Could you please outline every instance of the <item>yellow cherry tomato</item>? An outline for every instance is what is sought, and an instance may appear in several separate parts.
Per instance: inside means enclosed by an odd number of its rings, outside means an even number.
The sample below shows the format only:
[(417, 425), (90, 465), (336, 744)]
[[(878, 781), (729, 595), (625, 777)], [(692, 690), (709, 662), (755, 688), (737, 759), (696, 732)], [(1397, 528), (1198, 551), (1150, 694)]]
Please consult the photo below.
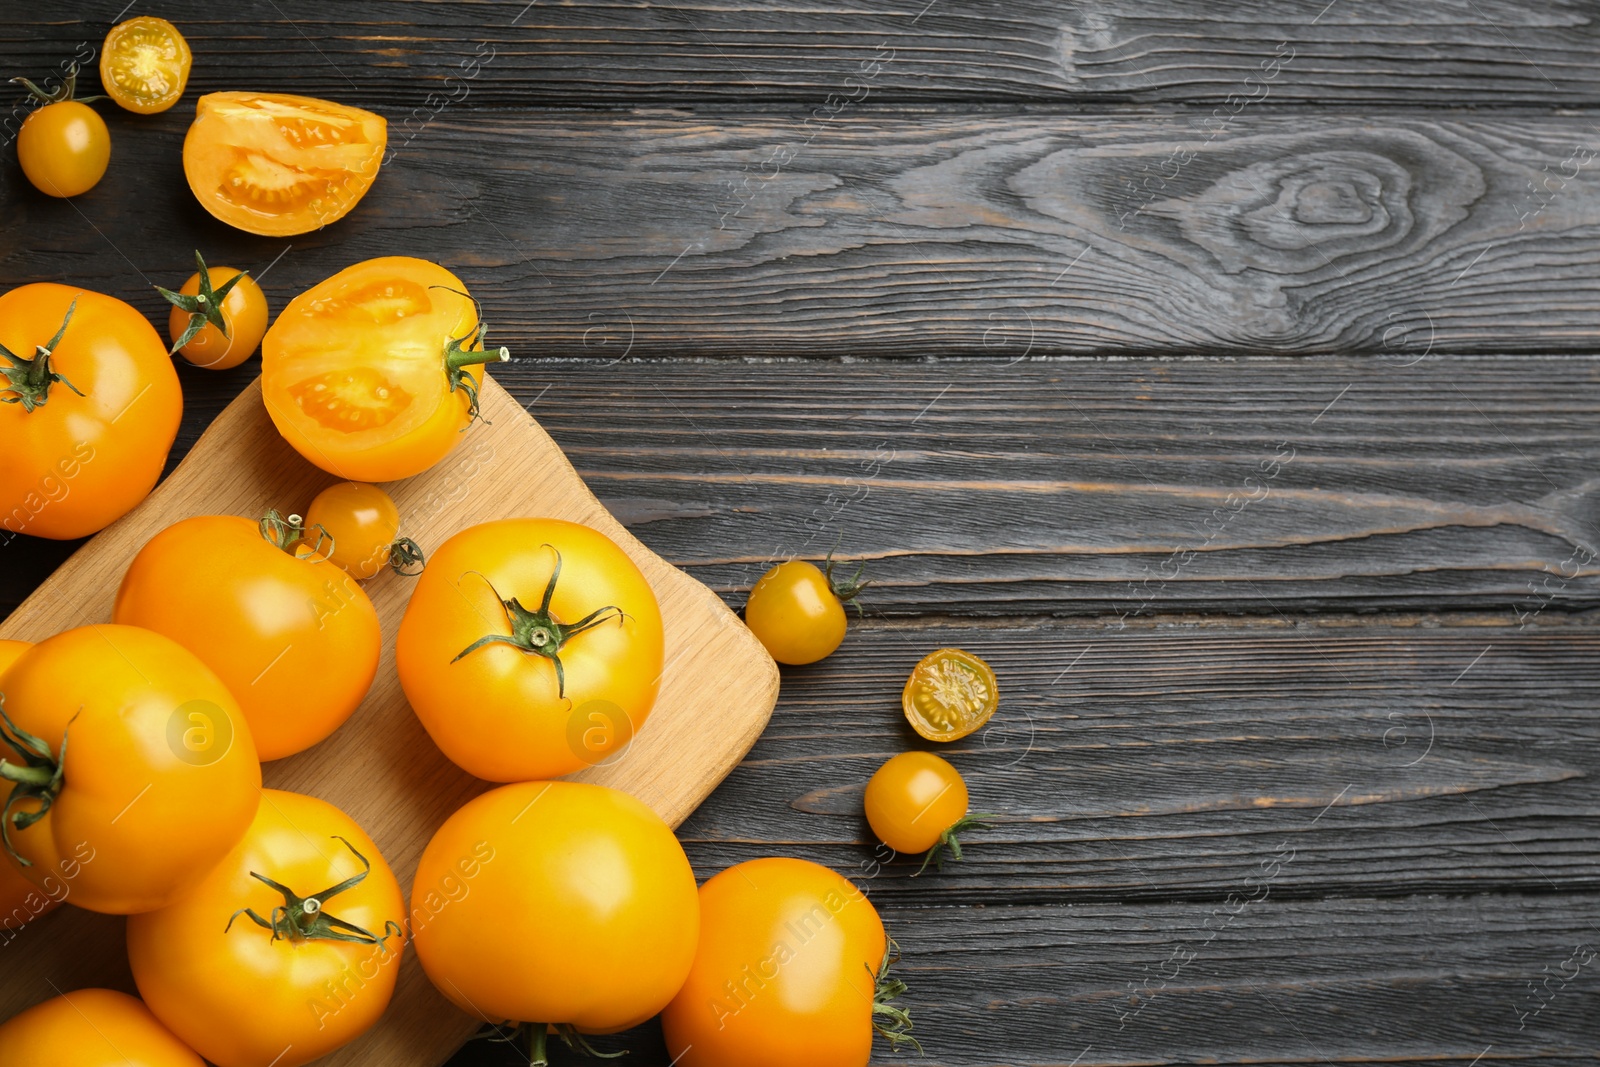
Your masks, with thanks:
[(914, 668), (903, 690), (902, 704), (905, 717), (919, 735), (929, 740), (944, 742), (957, 740), (979, 730), (995, 712), (999, 700), (995, 675), (987, 663), (978, 657), (959, 649), (945, 648), (929, 653)]
[(36, 188), (48, 195), (63, 198), (79, 195), (96, 185), (107, 169), (111, 149), (109, 131), (103, 119), (85, 103), (74, 99), (77, 69), (75, 64), (70, 66), (62, 86), (54, 92), (47, 92), (26, 78), (16, 78), (41, 105), (27, 116), (17, 135), (18, 158), (25, 175)]
[(57, 1065), (61, 1067), (204, 1067), (203, 1060), (168, 1031), (138, 999), (113, 990), (92, 988), (78, 990), (35, 1005), (0, 1026), (0, 1061), (8, 1065)]
[(853, 599), (865, 585), (858, 575), (847, 585), (836, 585), (832, 575), (833, 565), (830, 559), (825, 571), (806, 561), (791, 560), (767, 570), (750, 592), (745, 611), (745, 622), (777, 662), (792, 665), (812, 664), (837, 650), (846, 633), (845, 602)]
[(241, 363), (255, 352), (267, 329), (269, 313), (266, 297), (256, 282), (245, 273), (230, 267), (208, 268), (198, 250), (195, 255), (198, 270), (176, 291), (160, 290), (173, 306), (169, 314), (168, 327), (174, 350), (192, 365), (216, 370), (229, 369)]
[(956, 861), (963, 857), (957, 834), (982, 824), (968, 816), (969, 794), (963, 778), (955, 767), (939, 756), (924, 751), (909, 751), (890, 758), (874, 773), (865, 790), (864, 807), (869, 825), (882, 842), (898, 853), (913, 855), (925, 852), (922, 870), (931, 863), (941, 868), (945, 848)]
[(342, 482), (331, 486), (319, 493), (306, 512), (304, 523), (312, 539), (318, 526), (333, 540), (329, 558), (353, 577), (364, 580), (373, 577), (387, 564), (400, 573), (415, 574), (425, 562), (420, 548), (408, 538), (398, 538), (398, 510), (392, 498), (381, 488), (366, 483)]
[(139, 114), (155, 114), (171, 108), (183, 94), (191, 68), (192, 56), (189, 45), (173, 24), (158, 17), (140, 16), (117, 24), (105, 38), (99, 66), (101, 80), (107, 94), (120, 107)]

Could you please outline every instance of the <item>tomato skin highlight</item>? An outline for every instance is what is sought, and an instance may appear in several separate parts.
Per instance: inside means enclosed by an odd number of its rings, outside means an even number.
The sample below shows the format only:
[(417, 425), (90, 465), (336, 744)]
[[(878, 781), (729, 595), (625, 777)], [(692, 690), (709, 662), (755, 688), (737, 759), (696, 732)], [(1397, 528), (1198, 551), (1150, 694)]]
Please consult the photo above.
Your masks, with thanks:
[(0, 403), (0, 438), (6, 441), (7, 455), (0, 467), (0, 525), (9, 531), (54, 539), (72, 539), (96, 532), (144, 500), (159, 478), (182, 416), (182, 395), (177, 376), (158, 334), (137, 310), (115, 297), (53, 283), (32, 283), (0, 295), (0, 346), (29, 358), (59, 330), (75, 298), (78, 304), (50, 360), (51, 368), (86, 395), (81, 397), (60, 380), (50, 386), (47, 400), (29, 412), (22, 403)]
[(33, 1006), (0, 1025), (0, 1044), (7, 1064), (70, 1067), (205, 1067), (203, 1060), (168, 1031), (138, 999), (113, 990), (90, 988), (73, 991)]
[[(129, 959), (141, 995), (158, 1018), (217, 1067), (297, 1067), (346, 1045), (375, 1025), (390, 1002), (404, 952), (404, 937), (387, 924), (404, 925), (406, 914), (400, 886), (370, 837), (346, 813), (316, 797), (265, 789), (257, 815), (239, 844), (189, 895), (167, 908), (131, 917), (126, 928)], [(303, 895), (317, 892), (362, 872), (362, 864), (336, 836), (345, 838), (372, 866), (360, 884), (322, 900), (326, 913), (380, 936), (388, 929), (385, 946), (329, 940), (272, 940), (272, 933), (242, 915), (228, 924), (239, 908), (252, 908), (265, 918), (285, 902), (282, 895), (250, 875), (258, 872)]]
[[(254, 816), (260, 793), (260, 769), (247, 721), (224, 684), (194, 655), (164, 636), (135, 627), (101, 624), (66, 631), (30, 647), (0, 677), (6, 711), (16, 726), (45, 740), (59, 760), (63, 735), (70, 734), (61, 791), (46, 814), (27, 829), (9, 828), (15, 850), (32, 864), (23, 873), (38, 886), (60, 873), (69, 877), (71, 902), (92, 911), (128, 915), (164, 906), (188, 892), (238, 841)], [(12, 810), (31, 813), (41, 806), (37, 798), (23, 798)], [(195, 713), (204, 721), (191, 728)]]
[(882, 842), (899, 853), (913, 855), (926, 852), (938, 844), (942, 835), (966, 816), (969, 808), (969, 793), (964, 781), (954, 766), (937, 755), (921, 751), (908, 751), (896, 755), (882, 765), (867, 783), (864, 799), (865, 814), (873, 831)]
[(700, 889), (701, 927), (695, 962), (684, 985), (661, 1015), (668, 1052), (680, 1067), (866, 1067), (872, 1051), (875, 979), (886, 954), (887, 938), (875, 908), (851, 882), (827, 868), (799, 859), (767, 858), (739, 863), (708, 880)]
[(88, 105), (76, 100), (66, 100), (39, 107), (26, 117), (17, 135), (18, 158), (25, 176), (41, 192), (56, 198), (70, 198), (86, 192), (97, 184), (107, 169), (111, 151), (110, 134), (104, 120)]
[(382, 648), (377, 612), (364, 592), (341, 568), (319, 556), (292, 556), (263, 538), (257, 523), (237, 516), (197, 516), (177, 522), (152, 538), (132, 561), (117, 592), (113, 620), (159, 632), (191, 651), (220, 677), (237, 698), (262, 760), (269, 761), (305, 750), (333, 733), (361, 704), (375, 677)]
[[(208, 322), (178, 353), (193, 366), (216, 370), (230, 369), (245, 361), (256, 351), (268, 327), (269, 309), (265, 295), (253, 278), (246, 273), (222, 299), (222, 314), (230, 331), (225, 335)], [(174, 343), (181, 337), (189, 323), (190, 315), (174, 306), (168, 316), (168, 334)], [(233, 267), (211, 267), (209, 271), (213, 287), (220, 288), (241, 272)], [(200, 274), (194, 273), (177, 292), (192, 297), (200, 292)]]
[(99, 67), (102, 84), (108, 96), (119, 106), (134, 113), (146, 115), (160, 113), (172, 107), (184, 93), (192, 64), (192, 53), (186, 40), (171, 22), (152, 16), (138, 16), (115, 25), (104, 40)]
[[(599, 762), (622, 750), (644, 725), (659, 692), (664, 646), (660, 609), (650, 585), (622, 549), (593, 528), (556, 519), (506, 519), (461, 530), (433, 552), (414, 589), (396, 638), (396, 667), (407, 699), (434, 741), (452, 761), (477, 777), (504, 782), (556, 777)], [(530, 609), (539, 606), (560, 552), (561, 568), (549, 608), (558, 622), (569, 626), (605, 607), (622, 611), (570, 637), (560, 649), (564, 688), (550, 659), (507, 644), (490, 643), (462, 656), (463, 651), (487, 635), (511, 633), (502, 599), (515, 599)]]
[(322, 490), (307, 509), (304, 521), (307, 528), (320, 527), (335, 540), (330, 559), (353, 577), (362, 580), (376, 576), (388, 562), (392, 546), (398, 535), (399, 520), (397, 508), (392, 498), (380, 488), (363, 483), (341, 482)]
[(767, 571), (751, 590), (745, 610), (745, 621), (776, 661), (790, 665), (802, 665), (820, 661), (838, 648), (846, 634), (846, 617), (844, 607), (826, 574), (809, 561), (790, 560)]
[(637, 1025), (659, 1012), (681, 985), (695, 954), (699, 906), (692, 869), (671, 829), (644, 804), (625, 793), (597, 785), (559, 781), (520, 783), (497, 788), (468, 802), (439, 829), (423, 853), (412, 890), (412, 932), (417, 957), (438, 990), (469, 1014), (484, 1020), (570, 1024), (582, 1033), (611, 1033)]

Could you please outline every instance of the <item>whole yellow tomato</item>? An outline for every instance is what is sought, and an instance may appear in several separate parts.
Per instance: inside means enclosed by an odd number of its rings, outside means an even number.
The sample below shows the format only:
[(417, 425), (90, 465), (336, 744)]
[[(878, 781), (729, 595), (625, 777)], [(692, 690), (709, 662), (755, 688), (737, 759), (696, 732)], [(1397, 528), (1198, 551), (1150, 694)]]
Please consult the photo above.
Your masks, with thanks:
[(5, 441), (5, 461), (0, 464), (0, 524), (9, 531), (56, 539), (78, 538), (96, 532), (141, 502), (157, 482), (183, 413), (179, 381), (158, 334), (136, 309), (114, 297), (53, 283), (33, 283), (0, 295), (0, 421), (0, 440)]
[(147, 1005), (173, 1032), (219, 1067), (297, 1067), (342, 1047), (374, 1025), (391, 999), (403, 952), (405, 908), (398, 882), (371, 839), (346, 813), (323, 801), (296, 793), (265, 789), (257, 815), (240, 843), (187, 897), (165, 908), (128, 919), (127, 951), (135, 980)]
[(409, 538), (398, 536), (399, 522), (398, 509), (392, 498), (379, 487), (363, 483), (343, 482), (327, 487), (316, 496), (305, 514), (305, 527), (322, 529), (332, 538), (334, 546), (330, 553), (331, 560), (357, 579), (370, 579), (387, 565), (399, 573), (414, 576), (425, 563), (421, 548)]
[(708, 880), (700, 889), (701, 920), (698, 950), (688, 978), (662, 1015), (663, 1032), (674, 1063), (687, 1067), (865, 1067), (870, 1058), (874, 1032), (884, 1034), (894, 1046), (909, 1042), (910, 1017), (889, 1002), (906, 988), (887, 976), (889, 943), (876, 910), (854, 885), (830, 869), (799, 859), (769, 858), (739, 863)]
[(168, 317), (168, 327), (174, 350), (192, 365), (217, 370), (233, 368), (252, 355), (261, 342), (268, 325), (268, 303), (257, 282), (245, 273), (230, 267), (208, 268), (198, 249), (194, 255), (198, 269), (177, 292), (157, 286), (158, 290), (173, 305)]
[(963, 859), (958, 834), (983, 824), (969, 814), (969, 792), (961, 775), (951, 763), (936, 755), (921, 750), (897, 754), (883, 764), (867, 783), (863, 805), (869, 825), (880, 840), (897, 852), (907, 854), (925, 853), (922, 870), (931, 862), (942, 868), (943, 850), (948, 849), (955, 860)]
[(849, 584), (835, 584), (832, 561), (830, 557), (825, 571), (804, 560), (789, 560), (768, 570), (750, 591), (745, 610), (745, 622), (778, 663), (800, 665), (816, 662), (836, 651), (845, 636), (847, 623), (844, 604), (853, 600), (868, 583), (860, 581), (860, 571)]
[(109, 131), (103, 119), (84, 102), (75, 99), (77, 67), (71, 64), (60, 88), (49, 93), (25, 78), (17, 79), (40, 105), (25, 118), (16, 138), (19, 162), (26, 177), (41, 193), (60, 198), (76, 196), (91, 189), (103, 176), (108, 166), (111, 148)]
[(200, 1057), (171, 1034), (138, 999), (110, 989), (81, 989), (35, 1005), (0, 1025), (0, 1055), (6, 1065), (54, 1065), (58, 1067), (205, 1067)]
[(673, 832), (647, 807), (627, 794), (601, 786), (566, 782), (527, 782), (497, 788), (469, 802), (445, 822), (422, 853), (412, 891), (412, 936), (419, 961), (439, 991), (469, 1014), (488, 1022), (530, 1023), (530, 1060), (541, 1063), (547, 1028), (563, 1036), (614, 1032), (639, 1024), (659, 1012), (679, 988), (692, 963), (699, 921), (693, 872)]
[(262, 776), (248, 725), (224, 683), (191, 653), (160, 634), (130, 626), (91, 625), (64, 632), (32, 646), (0, 676), (7, 752), (0, 776), (14, 783), (0, 822), (7, 845), (36, 886), (57, 874), (69, 881), (72, 902), (92, 911), (128, 915), (164, 906), (188, 891), (233, 847), (249, 825), (258, 804)]
[(509, 519), (482, 524), (457, 533), (437, 549), (418, 581), (396, 637), (396, 665), (407, 699), (434, 740), (449, 758), (477, 777), (502, 782), (561, 776), (621, 752), (649, 715), (658, 693), (663, 661), (663, 633), (659, 605), (647, 581), (626, 554), (606, 536), (589, 527), (555, 519)]
[(478, 413), (478, 389), (484, 376), (481, 364), (509, 359), (507, 349), (482, 350), (484, 327), (462, 281), (440, 265), (409, 257), (382, 257), (351, 266), (294, 298), (272, 324), (262, 343), (262, 391), (268, 413), (286, 441), (309, 462), (343, 479), (379, 483), (410, 477), (432, 467), (456, 445)]
[(312, 543), (299, 541), (301, 527), (271, 512), (258, 523), (236, 516), (196, 516), (174, 524), (152, 538), (132, 561), (117, 593), (113, 620), (163, 633), (191, 651), (213, 670), (237, 697), (262, 760), (273, 760), (299, 752), (322, 740), (345, 722), (363, 700), (375, 676), (382, 645), (376, 609), (359, 585)]

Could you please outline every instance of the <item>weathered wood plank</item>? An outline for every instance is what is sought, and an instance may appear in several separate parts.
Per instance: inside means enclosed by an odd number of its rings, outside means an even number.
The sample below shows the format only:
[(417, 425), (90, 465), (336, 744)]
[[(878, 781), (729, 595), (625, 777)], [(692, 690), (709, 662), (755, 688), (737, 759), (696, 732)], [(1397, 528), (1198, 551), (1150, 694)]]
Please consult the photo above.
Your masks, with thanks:
[[(1070, 101), (1076, 104), (1176, 102), (1236, 106), (1271, 103), (1594, 106), (1600, 91), (1592, 59), (1600, 40), (1592, 10), (1569, 0), (1522, 4), (1506, 0), (1428, 6), (1295, 0), (1266, 9), (1247, 3), (1187, 4), (1179, 0), (1065, 5), (1051, 0), (891, 0), (819, 4), (795, 0), (638, 4), (606, 0), (551, 4), (512, 0), (433, 2), (282, 0), (253, 9), (247, 26), (201, 0), (165, 0), (161, 13), (181, 26), (195, 51), (194, 92), (241, 88), (239, 71), (250, 71), (250, 87), (326, 96), (403, 112), (470, 100), (474, 105), (679, 104), (703, 101), (810, 101), (820, 105), (829, 97), (899, 101)], [(122, 0), (99, 0), (87, 23), (17, 6), (0, 33), (0, 64), (7, 70), (42, 73), (79, 49), (99, 45)]]

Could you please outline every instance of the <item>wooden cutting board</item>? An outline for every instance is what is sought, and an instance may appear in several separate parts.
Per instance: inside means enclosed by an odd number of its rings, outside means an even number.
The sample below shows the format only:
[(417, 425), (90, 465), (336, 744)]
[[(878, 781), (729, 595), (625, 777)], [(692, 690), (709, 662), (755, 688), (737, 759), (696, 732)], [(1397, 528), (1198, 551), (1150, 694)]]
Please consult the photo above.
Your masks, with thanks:
[[(771, 716), (778, 690), (778, 669), (759, 642), (714, 593), (640, 544), (593, 496), (555, 443), (513, 397), (486, 377), (480, 399), (489, 424), (475, 424), (447, 458), (427, 473), (386, 487), (398, 503), (402, 532), (429, 550), (465, 526), (505, 516), (549, 516), (581, 522), (608, 534), (636, 561), (660, 600), (665, 628), (665, 672), (654, 712), (624, 755), (571, 777), (620, 788), (640, 798), (676, 827), (747, 753)], [(85, 544), (0, 626), (0, 637), (37, 641), (71, 627), (108, 620), (124, 568), (149, 538), (175, 521), (203, 513), (257, 517), (268, 507), (301, 514), (318, 491), (338, 480), (306, 462), (280, 438), (264, 410), (258, 380), (222, 412), (175, 471), (143, 504)], [(437, 827), (468, 799), (490, 788), (444, 759), (406, 704), (393, 664), (393, 640), (410, 592), (410, 579), (385, 572), (364, 585), (380, 617), (385, 645), (374, 687), (350, 721), (320, 746), (263, 767), (266, 786), (316, 795), (344, 809), (369, 832), (408, 893), (421, 851)], [(122, 920), (64, 907), (26, 927), (0, 950), (0, 1020), (61, 992), (92, 985), (134, 990), (125, 955)], [(478, 1027), (435, 991), (408, 950), (393, 1003), (378, 1027), (321, 1064), (436, 1067)]]

